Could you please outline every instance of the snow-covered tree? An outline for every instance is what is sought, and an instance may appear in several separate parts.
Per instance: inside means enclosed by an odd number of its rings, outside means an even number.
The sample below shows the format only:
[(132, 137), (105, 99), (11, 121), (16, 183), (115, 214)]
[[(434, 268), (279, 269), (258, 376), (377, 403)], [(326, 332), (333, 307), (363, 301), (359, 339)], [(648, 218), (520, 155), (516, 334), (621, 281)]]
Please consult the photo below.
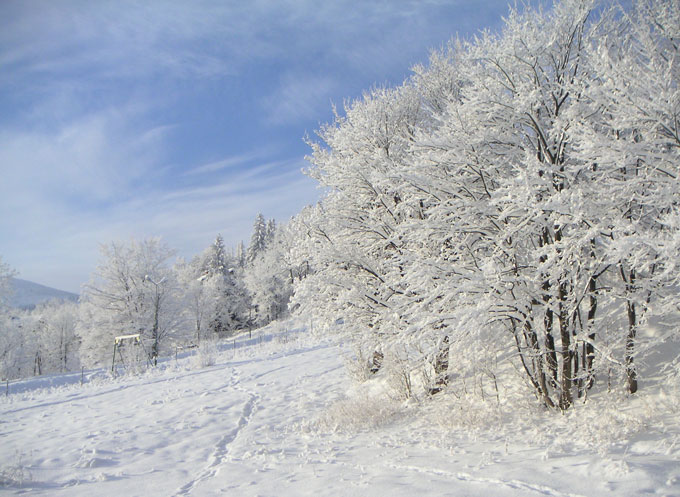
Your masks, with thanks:
[(195, 288), (203, 302), (204, 308), (203, 312), (207, 327), (212, 335), (227, 335), (246, 326), (248, 317), (248, 298), (242, 278), (242, 272), (238, 265), (238, 261), (228, 255), (224, 246), (222, 238), (219, 234), (214, 242), (191, 264), (200, 268), (199, 279), (201, 286)]
[(22, 320), (25, 313), (21, 312), (0, 312), (0, 379), (11, 379), (23, 377), (32, 374), (32, 366), (30, 352), (27, 348), (27, 338)]
[[(293, 306), (313, 309), (330, 323), (342, 316), (353, 323), (359, 339), (392, 353), (402, 351), (401, 363), (413, 368), (430, 363), (438, 392), (446, 378), (441, 365), (455, 363), (461, 375), (514, 350), (518, 367), (545, 406), (567, 409), (593, 386), (595, 377), (605, 369), (622, 363), (630, 392), (636, 391), (635, 355), (637, 330), (651, 307), (675, 312), (677, 305), (678, 216), (677, 44), (679, 9), (675, 1), (640, 2), (631, 13), (600, 9), (590, 0), (562, 0), (548, 13), (530, 8), (511, 11), (501, 34), (484, 33), (469, 43), (456, 42), (431, 57), (429, 67), (417, 66), (414, 77), (396, 89), (377, 89), (345, 107), (344, 114), (318, 132), (322, 142), (312, 144), (311, 173), (330, 193), (308, 214), (305, 233), (292, 250), (298, 261), (307, 259), (314, 271), (296, 286)], [(444, 360), (447, 347), (456, 360)]]
[(638, 1), (630, 12), (622, 12), (602, 29), (598, 43), (590, 47), (591, 64), (597, 69), (583, 94), (587, 97), (589, 119), (580, 119), (571, 134), (584, 164), (588, 166), (593, 195), (592, 208), (599, 222), (592, 225), (603, 235), (598, 248), (610, 269), (607, 274), (609, 312), (622, 329), (620, 342), (625, 343), (623, 356), (629, 392), (637, 391), (637, 375), (634, 358), (642, 351), (636, 346), (638, 330), (648, 317), (650, 311), (662, 316), (677, 310), (677, 293), (672, 289), (677, 285), (678, 265), (677, 231), (679, 215), (680, 191), (679, 185), (680, 133), (678, 118), (680, 111), (680, 50), (677, 43), (680, 32), (680, 5), (673, 0)]
[(222, 235), (218, 234), (214, 242), (206, 249), (202, 255), (201, 260), (203, 274), (211, 276), (218, 274), (225, 275), (229, 273), (232, 261), (230, 261), (224, 245), (224, 241)]
[(241, 269), (245, 268), (247, 260), (247, 254), (245, 246), (243, 242), (244, 241), (240, 241), (237, 247), (236, 254), (236, 262), (237, 266)]
[(288, 265), (286, 256), (290, 250), (291, 241), (290, 234), (285, 227), (276, 229), (273, 221), (268, 224), (271, 229), (266, 247), (252, 262), (245, 273), (245, 283), (251, 297), (251, 304), (254, 311), (255, 324), (263, 325), (282, 317), (286, 311), (292, 293), (293, 283), (293, 268)]
[(133, 239), (127, 244), (115, 242), (101, 246), (102, 260), (93, 274), (90, 283), (85, 286), (82, 302), (79, 333), (82, 338), (81, 356), (87, 364), (100, 364), (109, 358), (114, 336), (140, 333), (150, 361), (155, 362), (162, 350), (167, 338), (178, 331), (176, 327), (178, 311), (173, 290), (176, 284), (169, 262), (175, 252), (158, 238), (149, 238), (138, 242)]
[(268, 226), (263, 215), (261, 213), (257, 215), (253, 225), (253, 234), (252, 232), (250, 243), (247, 250), (247, 262), (252, 263), (255, 259), (265, 248), (269, 237)]
[(376, 336), (384, 332), (391, 333), (405, 325), (398, 310), (399, 300), (406, 297), (400, 278), (403, 267), (399, 262), (404, 250), (400, 229), (412, 214), (409, 206), (403, 205), (401, 195), (393, 180), (402, 168), (416, 128), (422, 118), (420, 103), (412, 86), (407, 84), (395, 89), (376, 88), (345, 107), (345, 117), (337, 116), (334, 125), (326, 126), (319, 131), (320, 143), (311, 143), (312, 149), (310, 174), (330, 190), (323, 203), (324, 215), (319, 216), (311, 233), (319, 250), (315, 258), (315, 277), (305, 284), (310, 285), (323, 281), (328, 285), (323, 302), (328, 316), (343, 316), (356, 322)]
[(214, 299), (208, 292), (204, 284), (205, 277), (200, 266), (200, 259), (194, 258), (191, 262), (187, 263), (182, 260), (176, 264), (174, 270), (176, 274), (181, 301), (182, 312), (193, 331), (192, 336), (194, 343), (199, 344), (208, 332), (208, 322), (210, 311), (209, 311), (211, 303)]
[(265, 247), (272, 243), (277, 233), (277, 227), (275, 219), (271, 219), (267, 222), (265, 242)]
[(12, 312), (8, 307), (8, 299), (12, 294), (11, 279), (16, 273), (8, 264), (4, 263), (0, 255), (0, 379), (7, 379), (21, 376), (21, 367), (24, 360), (24, 343), (20, 320), (17, 312)]
[[(577, 369), (581, 362), (578, 346), (580, 323), (575, 317), (591, 276), (603, 268), (590, 256), (593, 240), (588, 231), (591, 212), (584, 212), (579, 182), (587, 182), (587, 177), (578, 177), (582, 163), (573, 157), (568, 131), (579, 117), (582, 74), (588, 69), (583, 47), (590, 42), (588, 23), (592, 2), (567, 0), (560, 3), (547, 16), (530, 10), (523, 13), (511, 12), (501, 36), (484, 36), (469, 48), (471, 82), (461, 90), (463, 101), (456, 111), (465, 121), (464, 134), (452, 135), (452, 151), (446, 159), (481, 177), (482, 186), (465, 171), (461, 171), (468, 185), (476, 184), (482, 187), (465, 207), (467, 211), (459, 220), (453, 219), (464, 232), (476, 232), (472, 254), (485, 265), (475, 274), (478, 284), (475, 291), (486, 305), (483, 321), (474, 320), (477, 329), (506, 327), (514, 337), (522, 363), (539, 395), (548, 406), (570, 407), (575, 396)], [(462, 240), (472, 247), (471, 237), (463, 235)], [(464, 155), (453, 146), (465, 144)], [(458, 246), (454, 252), (464, 253), (464, 246)]]
[(78, 304), (73, 302), (49, 301), (37, 306), (31, 313), (39, 324), (36, 328), (38, 336), (36, 338), (39, 345), (41, 366), (42, 373), (70, 371), (78, 367), (78, 350), (80, 342), (76, 332), (76, 327), (78, 316)]
[(7, 304), (7, 299), (10, 297), (12, 289), (11, 284), (11, 278), (15, 276), (16, 272), (7, 264), (3, 262), (1, 255), (0, 257), (0, 312), (4, 309)]

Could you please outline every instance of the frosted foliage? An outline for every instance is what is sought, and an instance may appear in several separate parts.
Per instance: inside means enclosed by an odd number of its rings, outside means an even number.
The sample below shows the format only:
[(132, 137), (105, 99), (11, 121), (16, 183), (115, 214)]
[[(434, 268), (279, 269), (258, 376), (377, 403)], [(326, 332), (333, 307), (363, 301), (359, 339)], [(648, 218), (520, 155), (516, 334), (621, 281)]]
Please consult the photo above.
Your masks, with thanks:
[(40, 362), (39, 366), (40, 374), (71, 371), (79, 366), (79, 341), (76, 331), (78, 316), (78, 304), (71, 302), (58, 302), (52, 301), (38, 306), (32, 313), (35, 326), (36, 360)]
[(0, 379), (5, 379), (19, 377), (22, 373), (22, 369), (26, 369), (24, 363), (24, 337), (16, 315), (6, 308), (7, 300), (10, 295), (11, 289), (11, 284), (10, 280), (16, 273), (3, 261), (0, 255)]
[(11, 279), (16, 273), (11, 268), (8, 264), (4, 263), (0, 255), (0, 311), (2, 311), (6, 304), (11, 291)]
[(218, 234), (216, 241), (188, 264), (184, 263), (177, 266), (177, 272), (183, 297), (183, 314), (193, 326), (193, 341), (198, 344), (204, 337), (213, 338), (217, 335), (228, 335), (245, 326), (247, 321), (248, 309), (248, 297), (242, 279), (243, 268), (239, 265), (238, 259), (228, 255), (223, 243), (222, 237)]
[(201, 267), (203, 275), (213, 276), (217, 274), (226, 275), (230, 270), (231, 263), (228, 259), (222, 236), (218, 234), (213, 244), (206, 249), (202, 255)]
[(215, 364), (218, 353), (218, 347), (216, 339), (212, 338), (208, 338), (201, 341), (197, 348), (196, 354), (192, 357), (193, 361), (193, 366), (198, 369), (212, 366)]
[(17, 378), (29, 374), (29, 368), (26, 360), (27, 350), (24, 334), (23, 334), (18, 321), (15, 317), (5, 313), (0, 313), (0, 346), (0, 379), (8, 379)]
[(286, 227), (277, 229), (271, 222), (269, 225), (273, 231), (269, 233), (269, 241), (263, 251), (258, 254), (248, 267), (245, 273), (245, 283), (251, 298), (251, 303), (254, 314), (254, 324), (264, 325), (274, 320), (282, 318), (286, 312), (291, 295), (293, 282), (297, 275), (296, 266), (291, 260), (289, 254), (293, 234)]
[(254, 222), (252, 236), (247, 251), (247, 262), (252, 263), (259, 254), (265, 250), (269, 237), (269, 232), (267, 223), (262, 214), (258, 214)]
[(139, 242), (132, 240), (127, 244), (113, 242), (108, 245), (101, 245), (102, 261), (93, 275), (91, 281), (85, 288), (80, 308), (79, 333), (82, 338), (81, 355), (86, 364), (100, 364), (109, 360), (115, 336), (140, 333), (143, 339), (143, 345), (152, 361), (161, 353), (167, 338), (177, 333), (177, 326), (180, 312), (175, 291), (177, 285), (168, 260), (175, 254), (159, 239), (151, 238)]
[(192, 330), (192, 334), (191, 339), (196, 343), (200, 343), (201, 339), (208, 333), (208, 326), (210, 315), (211, 303), (215, 298), (208, 292), (204, 282), (203, 271), (200, 266), (200, 258), (196, 258), (189, 263), (182, 260), (177, 263), (174, 268), (181, 296), (181, 312), (184, 319), (184, 324)]
[[(473, 41), (453, 43), (431, 56), (429, 66), (416, 66), (413, 77), (394, 89), (376, 88), (346, 105), (334, 122), (321, 128), (311, 147), (309, 174), (329, 190), (321, 204), (302, 213), (298, 222), (301, 234), (290, 253), (311, 266), (307, 277), (296, 282), (293, 305), (300, 313), (313, 311), (320, 321), (352, 323), (341, 328), (366, 351), (382, 349), (387, 360), (397, 357), (400, 369), (430, 380), (444, 386), (455, 377), (492, 377), (509, 367), (521, 374), (525, 385), (544, 406), (565, 410), (603, 388), (604, 377), (634, 394), (638, 388), (639, 366), (658, 344), (677, 338), (679, 229), (680, 225), (678, 45), (679, 6), (673, 1), (640, 2), (629, 12), (594, 8), (593, 1), (567, 0), (556, 3), (552, 11), (512, 10), (501, 34), (483, 33)], [(646, 332), (650, 322), (664, 318), (653, 340)], [(447, 348), (446, 374), (435, 371)]]

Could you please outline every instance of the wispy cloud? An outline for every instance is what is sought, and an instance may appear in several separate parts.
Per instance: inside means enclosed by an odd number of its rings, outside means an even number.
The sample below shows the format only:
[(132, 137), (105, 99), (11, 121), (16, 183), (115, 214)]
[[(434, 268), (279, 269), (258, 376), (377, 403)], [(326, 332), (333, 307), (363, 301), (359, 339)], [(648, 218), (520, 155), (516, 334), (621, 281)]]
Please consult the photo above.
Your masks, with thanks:
[(0, 162), (3, 172), (3, 181), (0, 185), (0, 191), (5, 199), (12, 198), (19, 200), (27, 195), (31, 197), (55, 198), (62, 195), (81, 196), (86, 202), (109, 201), (157, 165), (163, 153), (162, 148), (169, 127), (155, 127), (147, 129), (130, 129), (129, 121), (136, 110), (110, 109), (108, 111), (91, 114), (51, 129), (0, 129)]
[(185, 258), (189, 258), (207, 246), (220, 231), (228, 245), (234, 246), (241, 240), (248, 242), (255, 216), (261, 211), (266, 217), (284, 221), (306, 205), (314, 202), (318, 194), (315, 183), (298, 172), (302, 164), (298, 163), (267, 163), (239, 175), (227, 177), (219, 184), (197, 188), (187, 187), (168, 192), (161, 189), (130, 193), (125, 200), (110, 205), (105, 214), (98, 210), (66, 207), (37, 201), (31, 206), (31, 216), (42, 221), (28, 226), (17, 225), (11, 230), (6, 222), (0, 222), (0, 232), (14, 234), (11, 238), (2, 241), (3, 249), (10, 248), (15, 255), (8, 259), (10, 263), (22, 268), (22, 277), (34, 279), (75, 291), (81, 283), (85, 282), (98, 261), (98, 245), (113, 240), (126, 240), (132, 237), (161, 236)]
[(111, 239), (162, 235), (186, 257), (204, 248), (219, 230), (231, 244), (249, 237), (253, 217), (261, 210), (267, 217), (286, 218), (317, 197), (314, 183), (299, 173), (305, 151), (301, 137), (332, 117), (331, 101), (338, 103), (376, 83), (401, 81), (412, 63), (425, 60), (429, 48), (438, 46), (458, 31), (482, 27), (506, 12), (507, 0), (476, 2), (469, 0), (379, 0), (373, 1), (253, 0), (248, 2), (131, 0), (85, 2), (78, 0), (2, 0), (0, 8), (0, 253), (27, 278), (73, 290), (86, 279), (97, 259), (97, 244)]
[(316, 116), (322, 115), (330, 109), (332, 98), (338, 90), (336, 81), (332, 77), (306, 74), (287, 74), (282, 79), (278, 88), (270, 95), (263, 99), (262, 106), (267, 121), (271, 124), (278, 124), (293, 123), (312, 119)]
[(228, 169), (241, 168), (272, 154), (272, 147), (264, 147), (261, 149), (246, 153), (228, 157), (192, 168), (186, 171), (183, 175), (190, 176), (216, 172)]

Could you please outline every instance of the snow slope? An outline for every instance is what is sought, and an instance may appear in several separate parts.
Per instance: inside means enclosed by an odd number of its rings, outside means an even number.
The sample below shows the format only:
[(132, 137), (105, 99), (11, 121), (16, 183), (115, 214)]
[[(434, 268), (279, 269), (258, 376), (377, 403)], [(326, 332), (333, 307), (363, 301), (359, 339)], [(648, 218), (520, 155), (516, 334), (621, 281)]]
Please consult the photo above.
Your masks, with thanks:
[(557, 435), (512, 437), (507, 430), (484, 432), (445, 428), (432, 422), (444, 405), (440, 402), (405, 403), (374, 394), (370, 386), (356, 387), (346, 375), (338, 345), (312, 336), (301, 327), (295, 329), (272, 326), (240, 340), (223, 344), (214, 365), (200, 369), (194, 356), (171, 358), (143, 375), (112, 378), (102, 371), (87, 371), (81, 386), (80, 373), (11, 383), (9, 395), (0, 397), (0, 485), (1, 495), (72, 496), (178, 496), (193, 495), (276, 496), (323, 495), (372, 496), (599, 496), (680, 495), (680, 439), (677, 421), (660, 426), (643, 426), (629, 436), (624, 446), (613, 442), (605, 452), (570, 444)]
[(11, 282), (12, 294), (9, 299), (9, 305), (16, 308), (29, 309), (34, 308), (37, 304), (51, 300), (70, 301), (77, 302), (79, 297), (78, 295), (17, 278), (11, 278)]

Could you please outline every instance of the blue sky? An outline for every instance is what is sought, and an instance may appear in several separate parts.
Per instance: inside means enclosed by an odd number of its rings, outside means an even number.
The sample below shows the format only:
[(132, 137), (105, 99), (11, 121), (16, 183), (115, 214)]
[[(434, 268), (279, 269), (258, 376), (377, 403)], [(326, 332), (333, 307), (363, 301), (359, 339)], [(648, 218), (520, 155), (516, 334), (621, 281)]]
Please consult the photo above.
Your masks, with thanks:
[(301, 0), (207, 1), (134, 1), (2, 0), (0, 8), (0, 256), (26, 279), (77, 293), (99, 261), (99, 243), (158, 235), (187, 259), (209, 245), (219, 231), (231, 247), (243, 240), (247, 243), (256, 214), (283, 221), (319, 198), (315, 183), (301, 174), (308, 148), (302, 139), (332, 119), (332, 102), (338, 105), (376, 84), (398, 84), (408, 76), (411, 65), (426, 62), (430, 49), (440, 47), (456, 34), (466, 38), (485, 28), (498, 30), (509, 1), (450, 0), (314, 1)]

